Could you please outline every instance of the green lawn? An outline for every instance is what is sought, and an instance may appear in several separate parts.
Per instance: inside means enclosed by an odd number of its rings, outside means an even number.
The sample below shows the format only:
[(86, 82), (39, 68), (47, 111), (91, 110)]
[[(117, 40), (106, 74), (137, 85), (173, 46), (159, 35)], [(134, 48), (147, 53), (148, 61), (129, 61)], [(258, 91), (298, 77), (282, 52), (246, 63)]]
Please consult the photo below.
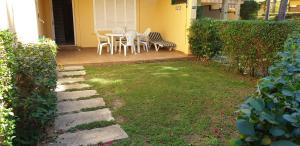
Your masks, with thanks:
[(149, 63), (137, 64), (110, 65), (110, 66), (87, 67), (87, 74), (88, 81), (101, 95), (113, 111), (113, 115), (117, 121), (124, 129), (128, 134), (130, 138), (119, 142), (115, 145), (120, 145), (141, 146), (146, 145), (161, 146), (212, 145), (226, 145), (230, 139), (237, 136), (235, 125), (235, 117), (234, 113), (238, 108), (245, 96), (250, 94), (255, 90), (255, 86), (254, 82), (233, 73), (226, 71), (220, 66), (215, 64), (205, 65), (191, 61), (177, 61), (175, 62)]

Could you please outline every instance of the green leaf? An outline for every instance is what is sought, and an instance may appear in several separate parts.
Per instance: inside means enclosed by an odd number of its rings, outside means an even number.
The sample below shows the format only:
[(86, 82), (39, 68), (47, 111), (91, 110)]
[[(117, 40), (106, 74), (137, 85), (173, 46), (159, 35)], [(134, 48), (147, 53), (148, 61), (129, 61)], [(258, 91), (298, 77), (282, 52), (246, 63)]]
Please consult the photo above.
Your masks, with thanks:
[(300, 128), (297, 128), (293, 130), (293, 135), (296, 137), (300, 138)]
[(296, 99), (299, 103), (300, 102), (300, 90), (296, 92)]
[(286, 140), (282, 140), (274, 142), (270, 145), (273, 146), (298, 146), (298, 145), (290, 141)]
[(246, 135), (254, 135), (255, 133), (254, 127), (253, 124), (252, 124), (248, 121), (241, 119), (242, 120), (238, 120), (237, 123), (237, 127), (240, 133)]
[(270, 113), (263, 112), (260, 114), (260, 118), (263, 120), (265, 120), (273, 124), (277, 124), (277, 122), (275, 120), (275, 116)]
[(294, 123), (298, 122), (296, 121), (298, 120), (293, 117), (293, 116), (286, 114), (282, 116), (284, 117), (283, 118), (288, 121)]
[(285, 134), (285, 131), (277, 127), (274, 127), (269, 130), (269, 131), (272, 135), (276, 137), (281, 136)]
[(251, 113), (251, 110), (249, 109), (241, 109), (240, 111), (249, 117), (250, 117)]
[(249, 98), (249, 103), (253, 108), (259, 112), (263, 110), (265, 105), (264, 106), (264, 101), (261, 99), (257, 99), (251, 98), (250, 100)]
[(284, 89), (283, 88), (282, 93), (284, 96), (289, 96), (289, 97), (293, 96), (293, 93), (291, 91)]

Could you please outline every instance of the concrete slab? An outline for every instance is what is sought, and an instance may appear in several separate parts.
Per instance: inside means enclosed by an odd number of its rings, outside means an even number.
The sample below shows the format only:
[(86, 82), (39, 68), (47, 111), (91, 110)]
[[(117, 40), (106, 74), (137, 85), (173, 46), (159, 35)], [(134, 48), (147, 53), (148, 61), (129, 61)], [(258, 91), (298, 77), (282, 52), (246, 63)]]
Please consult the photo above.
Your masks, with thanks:
[(95, 111), (83, 112), (82, 112), (71, 114), (62, 115), (57, 117), (55, 121), (55, 130), (60, 131), (65, 131), (69, 129), (78, 125), (83, 124), (99, 121), (110, 121), (115, 119), (112, 116), (111, 111), (107, 108), (103, 109), (100, 109)]
[(82, 76), (86, 75), (86, 72), (84, 71), (70, 71), (66, 72), (58, 72), (57, 75), (59, 78), (66, 77), (78, 76)]
[(81, 82), (85, 81), (85, 79), (81, 77), (79, 78), (74, 78), (70, 77), (68, 78), (60, 78), (57, 80), (57, 84), (61, 85), (64, 84), (69, 84)]
[(75, 133), (66, 133), (59, 136), (58, 137), (57, 142), (60, 144), (68, 146), (83, 145), (93, 145), (97, 144), (101, 142), (104, 143), (117, 140), (128, 138), (128, 136), (124, 130), (119, 126), (121, 125), (112, 125), (114, 126), (103, 127), (105, 128), (100, 128), (89, 130), (80, 131)]
[(73, 83), (75, 84), (61, 85), (57, 85), (57, 87), (55, 91), (58, 92), (60, 92), (70, 90), (76, 90), (85, 89), (91, 87), (91, 86), (87, 84)]
[(104, 102), (103, 98), (92, 98), (94, 99), (83, 100), (75, 101), (71, 101), (59, 102), (57, 106), (58, 112), (58, 114), (63, 113), (71, 112), (76, 111), (80, 111), (82, 109), (86, 108), (90, 108), (102, 106), (105, 106), (105, 102)]
[(81, 91), (75, 91), (63, 92), (59, 92), (57, 93), (58, 101), (69, 100), (75, 100), (79, 98), (82, 98), (94, 96), (98, 95), (96, 90), (83, 90)]

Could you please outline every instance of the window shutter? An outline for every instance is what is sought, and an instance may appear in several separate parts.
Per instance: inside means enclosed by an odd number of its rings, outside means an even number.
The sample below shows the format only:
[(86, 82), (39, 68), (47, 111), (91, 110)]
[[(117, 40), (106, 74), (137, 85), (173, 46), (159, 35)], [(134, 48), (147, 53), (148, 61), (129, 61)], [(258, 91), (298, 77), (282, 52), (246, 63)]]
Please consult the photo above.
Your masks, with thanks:
[(135, 30), (136, 28), (136, 0), (94, 0), (94, 11), (95, 31), (102, 30), (111, 30), (116, 27), (127, 27), (127, 29), (131, 30)]

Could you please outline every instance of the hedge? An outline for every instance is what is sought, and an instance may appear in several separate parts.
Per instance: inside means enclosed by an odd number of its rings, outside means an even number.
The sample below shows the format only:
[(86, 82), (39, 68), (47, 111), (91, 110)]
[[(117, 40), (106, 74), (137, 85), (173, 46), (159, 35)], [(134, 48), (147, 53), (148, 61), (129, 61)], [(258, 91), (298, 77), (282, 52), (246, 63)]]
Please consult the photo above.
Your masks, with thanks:
[[(5, 131), (4, 135), (8, 135), (9, 138), (0, 140), (10, 145), (36, 145), (41, 138), (45, 135), (45, 129), (49, 123), (53, 121), (56, 111), (56, 96), (54, 92), (56, 85), (56, 62), (55, 58), (57, 45), (52, 41), (47, 39), (42, 39), (38, 44), (23, 44), (11, 45), (11, 53), (13, 57), (2, 57), (0, 61), (2, 67), (6, 64), (7, 68), (1, 68), (1, 73), (6, 73), (10, 81), (9, 88), (14, 96), (8, 96), (6, 100), (1, 100), (4, 104), (5, 109), (0, 111), (6, 111), (9, 118), (1, 119), (2, 124), (13, 124), (10, 132)], [(14, 38), (15, 36), (7, 31), (2, 32), (3, 33)], [(10, 44), (6, 38), (4, 44)], [(4, 45), (4, 50), (8, 50), (8, 47)], [(6, 84), (1, 82), (1, 86)], [(9, 70), (9, 72), (4, 72), (5, 70)], [(0, 127), (2, 132), (4, 128)], [(14, 115), (11, 114), (13, 111)]]
[(205, 18), (194, 22), (190, 29), (189, 41), (191, 45), (191, 50), (193, 54), (202, 57), (206, 57), (210, 58), (220, 53), (221, 47), (222, 47), (222, 43), (220, 39), (220, 35), (219, 32), (217, 25), (217, 21), (215, 21), (211, 19), (207, 19)]
[[(227, 57), (231, 69), (236, 70), (244, 74), (249, 74), (253, 76), (263, 76), (267, 74), (267, 69), (276, 58), (276, 54), (283, 49), (283, 45), (288, 35), (294, 31), (300, 32), (300, 21), (285, 21), (281, 22), (271, 21), (246, 20), (234, 21), (201, 20), (200, 20), (194, 21), (190, 29), (189, 42), (193, 54), (199, 57), (212, 57), (218, 54), (214, 52), (220, 52), (220, 54)], [(222, 47), (215, 47), (220, 45)]]
[(56, 62), (55, 58), (56, 52), (56, 46), (54, 42), (49, 40), (42, 40), (40, 43), (36, 44), (19, 45), (19, 46), (16, 52), (16, 59), (18, 67), (16, 71), (16, 83), (18, 98), (14, 101), (16, 104), (14, 108), (15, 113), (18, 118), (16, 122), (16, 136), (15, 143), (21, 145), (30, 144), (30, 145), (34, 144), (44, 135), (43, 133), (48, 124), (54, 119), (56, 110), (56, 96), (54, 92), (56, 85)]
[(14, 93), (13, 86), (14, 68), (12, 65), (15, 60), (14, 59), (14, 55), (13, 50), (14, 48), (15, 38), (14, 34), (7, 31), (0, 31), (0, 116), (0, 145), (12, 145), (12, 141), (13, 137), (15, 124), (14, 115), (12, 111), (12, 106), (11, 108)]
[(241, 107), (237, 122), (237, 127), (241, 135), (239, 140), (232, 141), (232, 146), (254, 145), (289, 146), (295, 146), (300, 145), (300, 33), (295, 33), (289, 37), (285, 44), (285, 49), (279, 53), (279, 61), (269, 68), (269, 76), (266, 77), (259, 81), (257, 93), (249, 97)]

